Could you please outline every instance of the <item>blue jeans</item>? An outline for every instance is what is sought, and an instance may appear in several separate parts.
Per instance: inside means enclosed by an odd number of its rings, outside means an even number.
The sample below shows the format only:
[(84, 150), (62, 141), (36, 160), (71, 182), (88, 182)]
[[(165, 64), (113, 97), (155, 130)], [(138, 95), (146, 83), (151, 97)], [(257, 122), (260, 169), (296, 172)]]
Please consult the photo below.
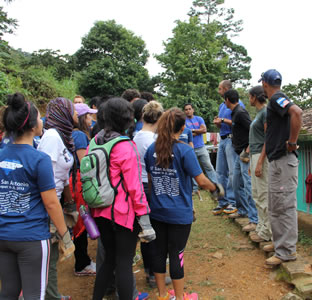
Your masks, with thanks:
[(211, 182), (212, 181), (213, 183), (217, 183), (217, 176), (213, 166), (211, 162), (210, 157), (208, 151), (204, 145), (203, 147), (197, 148), (194, 149), (195, 153), (200, 164), (203, 169), (204, 172)]
[(236, 154), (232, 145), (232, 141), (229, 137), (225, 139), (221, 139), (219, 145), (218, 149), (217, 158), (216, 169), (218, 177), (218, 182), (224, 187), (225, 191), (225, 196), (218, 200), (220, 206), (224, 207), (230, 204), (236, 207), (236, 203), (232, 186), (233, 186), (233, 170), (234, 166), (235, 154)]
[(258, 223), (257, 209), (256, 208), (255, 203), (252, 197), (251, 188), (251, 178), (248, 173), (249, 163), (245, 163), (241, 161), (239, 155), (235, 153), (236, 159), (235, 157), (233, 176), (233, 188), (236, 201), (236, 206), (240, 215), (248, 215), (249, 221), (256, 224)]

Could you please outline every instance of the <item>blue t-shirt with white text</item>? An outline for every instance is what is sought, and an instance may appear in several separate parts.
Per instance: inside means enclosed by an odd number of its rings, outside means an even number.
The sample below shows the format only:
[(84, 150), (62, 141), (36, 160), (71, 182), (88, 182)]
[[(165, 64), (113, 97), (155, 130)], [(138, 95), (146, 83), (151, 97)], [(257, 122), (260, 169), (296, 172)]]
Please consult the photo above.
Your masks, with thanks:
[(43, 203), (40, 193), (56, 188), (55, 187), (51, 158), (46, 154), (33, 148), (32, 146), (24, 144), (7, 144), (0, 152), (0, 240), (17, 241), (35, 241), (49, 239), (50, 235), (48, 224), (48, 215)]
[[(12, 137), (5, 137), (1, 140), (0, 145), (0, 149), (2, 149), (8, 144), (12, 144), (14, 142)], [(38, 146), (40, 141), (40, 137), (39, 136), (35, 136), (33, 140), (33, 146), (36, 150)]]
[(191, 141), (193, 144), (193, 138), (192, 131), (188, 128), (186, 126), (182, 133), (179, 137), (179, 140), (185, 142), (187, 144), (189, 144)]
[(145, 155), (145, 161), (147, 173), (150, 173), (152, 180), (152, 186), (150, 206), (151, 211), (150, 216), (153, 219), (163, 222), (173, 224), (191, 224), (193, 220), (192, 184), (192, 177), (196, 177), (202, 173), (202, 171), (192, 147), (186, 144), (177, 142), (173, 146), (173, 161), (167, 169), (156, 165), (155, 142), (148, 149)]

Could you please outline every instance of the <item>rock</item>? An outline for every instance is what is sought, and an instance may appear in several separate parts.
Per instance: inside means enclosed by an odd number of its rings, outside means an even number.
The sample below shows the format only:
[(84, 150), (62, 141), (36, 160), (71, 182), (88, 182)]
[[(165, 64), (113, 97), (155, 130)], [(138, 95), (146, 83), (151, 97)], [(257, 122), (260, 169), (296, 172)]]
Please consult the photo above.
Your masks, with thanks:
[(213, 254), (212, 257), (218, 259), (222, 259), (223, 258), (223, 254), (221, 252), (217, 252)]
[(293, 280), (292, 279), (292, 283), (296, 286), (296, 288), (299, 294), (306, 298), (307, 297), (311, 298), (312, 294), (312, 277), (300, 277)]
[(282, 263), (281, 267), (282, 271), (286, 272), (289, 277), (291, 281), (299, 277), (311, 277), (312, 275), (312, 271), (311, 264), (310, 264), (303, 260), (303, 258), (299, 256), (297, 256), (297, 260), (295, 261), (291, 261)]
[(232, 249), (240, 251), (241, 250), (252, 250), (256, 248), (252, 245), (250, 244), (241, 244), (239, 245), (234, 245), (232, 248)]
[(303, 298), (299, 297), (300, 296), (294, 294), (290, 292), (291, 293), (289, 293), (281, 298), (280, 300), (303, 300)]

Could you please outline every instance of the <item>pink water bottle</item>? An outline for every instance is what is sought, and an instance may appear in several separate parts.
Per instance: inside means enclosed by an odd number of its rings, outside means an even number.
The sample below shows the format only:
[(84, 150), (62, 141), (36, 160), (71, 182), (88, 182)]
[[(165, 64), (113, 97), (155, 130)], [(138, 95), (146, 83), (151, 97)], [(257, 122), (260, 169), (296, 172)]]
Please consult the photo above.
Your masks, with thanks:
[(81, 205), (79, 210), (85, 226), (88, 233), (91, 239), (93, 240), (97, 239), (100, 235), (100, 233), (97, 226), (88, 209), (83, 205)]

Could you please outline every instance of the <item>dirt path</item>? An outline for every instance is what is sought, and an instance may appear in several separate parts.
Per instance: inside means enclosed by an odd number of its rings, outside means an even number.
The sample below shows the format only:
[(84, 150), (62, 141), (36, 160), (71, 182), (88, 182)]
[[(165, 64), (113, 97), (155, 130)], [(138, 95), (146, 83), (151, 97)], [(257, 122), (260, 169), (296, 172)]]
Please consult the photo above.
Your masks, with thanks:
[[(246, 234), (241, 232), (235, 224), (224, 216), (212, 216), (211, 209), (216, 205), (209, 198), (208, 193), (202, 192), (205, 201), (200, 202), (195, 198), (195, 204), (197, 221), (193, 224), (191, 234), (185, 254), (185, 276), (186, 290), (198, 292), (200, 299), (227, 300), (278, 300), (293, 288), (283, 282), (275, 280), (276, 270), (266, 269), (265, 264), (266, 254), (250, 242)], [(65, 295), (71, 295), (74, 300), (88, 300), (92, 298), (94, 278), (80, 277), (75, 277), (73, 273), (74, 258), (59, 265), (59, 283), (60, 291)], [(144, 272), (142, 266), (142, 261), (139, 261), (134, 268), (138, 290), (148, 292), (151, 299), (157, 299), (157, 289), (151, 289), (146, 285)], [(91, 257), (95, 259), (96, 247), (96, 242), (91, 241), (89, 250)], [(242, 248), (250, 248), (245, 250), (239, 250)]]

